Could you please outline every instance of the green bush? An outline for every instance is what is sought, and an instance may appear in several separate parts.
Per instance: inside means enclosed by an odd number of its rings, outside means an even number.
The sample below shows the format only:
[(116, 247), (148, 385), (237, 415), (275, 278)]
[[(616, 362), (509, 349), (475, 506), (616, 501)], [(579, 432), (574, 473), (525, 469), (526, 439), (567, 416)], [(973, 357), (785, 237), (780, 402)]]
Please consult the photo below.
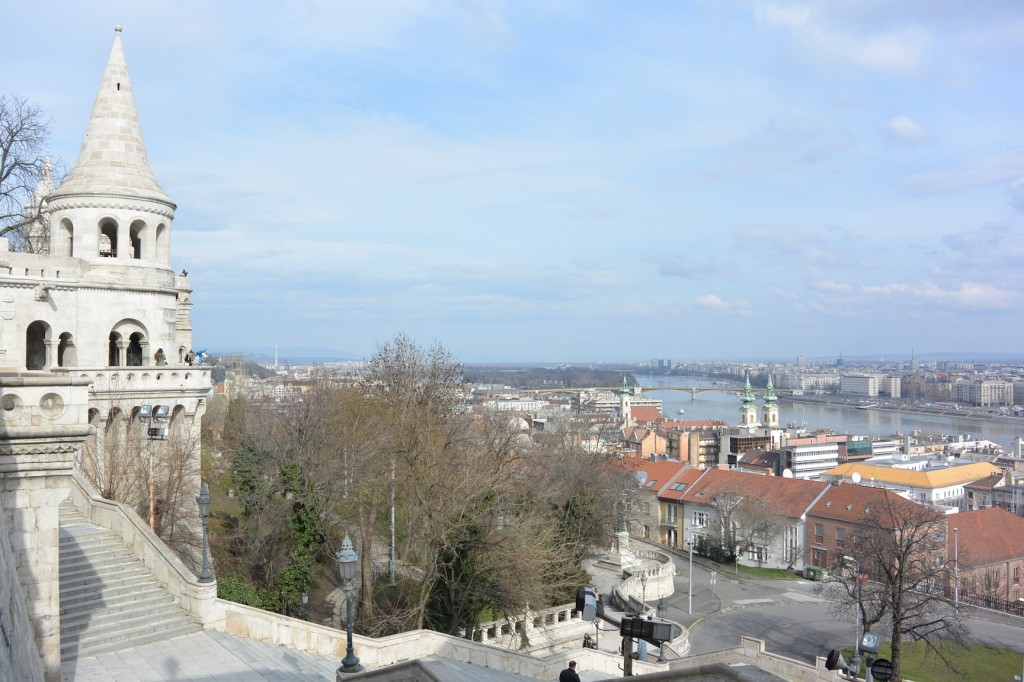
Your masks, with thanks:
[(267, 589), (252, 585), (246, 582), (240, 577), (235, 574), (217, 578), (218, 597), (223, 599), (269, 611), (278, 611), (280, 607), (279, 595)]

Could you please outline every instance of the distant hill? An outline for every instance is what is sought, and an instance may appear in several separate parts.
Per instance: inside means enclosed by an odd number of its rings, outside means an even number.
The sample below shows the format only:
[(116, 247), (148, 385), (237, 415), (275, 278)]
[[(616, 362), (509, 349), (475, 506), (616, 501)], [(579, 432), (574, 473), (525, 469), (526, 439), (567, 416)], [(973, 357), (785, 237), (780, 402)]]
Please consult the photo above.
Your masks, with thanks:
[[(279, 364), (301, 365), (334, 362), (356, 361), (365, 359), (348, 352), (333, 349), (310, 347), (280, 347), (277, 352)], [(247, 362), (253, 362), (266, 365), (274, 363), (274, 347), (261, 347), (237, 348), (218, 347), (205, 349), (209, 355), (234, 354), (242, 354)]]

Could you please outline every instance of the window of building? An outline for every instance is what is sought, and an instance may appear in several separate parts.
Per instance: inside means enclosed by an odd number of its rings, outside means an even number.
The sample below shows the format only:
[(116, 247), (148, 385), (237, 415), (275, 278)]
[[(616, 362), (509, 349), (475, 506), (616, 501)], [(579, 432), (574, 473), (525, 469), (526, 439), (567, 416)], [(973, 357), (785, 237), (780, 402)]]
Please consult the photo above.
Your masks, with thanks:
[(1021, 566), (1015, 566), (1013, 570), (1013, 584), (1018, 585), (1021, 581)]
[(824, 529), (823, 524), (815, 524), (815, 543), (820, 545), (824, 545)]
[(823, 549), (812, 549), (812, 565), (816, 567), (825, 568), (827, 567), (827, 551)]
[(709, 522), (709, 517), (706, 512), (694, 511), (692, 515), (692, 525), (696, 527), (706, 527)]
[(845, 528), (836, 528), (836, 548), (841, 549), (845, 548)]

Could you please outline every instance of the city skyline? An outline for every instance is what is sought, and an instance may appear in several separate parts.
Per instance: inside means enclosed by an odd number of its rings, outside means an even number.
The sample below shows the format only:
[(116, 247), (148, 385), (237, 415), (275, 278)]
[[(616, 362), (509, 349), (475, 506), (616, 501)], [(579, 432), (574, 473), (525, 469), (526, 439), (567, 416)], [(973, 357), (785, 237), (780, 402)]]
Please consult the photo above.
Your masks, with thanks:
[(192, 273), (197, 348), (306, 346), (362, 357), (400, 332), (422, 344), (441, 343), (463, 362), (616, 361), (654, 357), (691, 358), (880, 356), (894, 353), (1013, 354), (1021, 331), (1024, 134), (1021, 129), (1024, 18), (1011, 2), (838, 2), (819, 5), (738, 0), (716, 3), (494, 2), (274, 3), (255, 11), (239, 3), (46, 3), (8, 8), (9, 25), (30, 27), (46, 16), (46, 41), (30, 30), (11, 33), (4, 91), (26, 97), (53, 118), (51, 148), (70, 168), (76, 158), (116, 24), (124, 25), (122, 38), (152, 170), (178, 208), (172, 239), (173, 264)]

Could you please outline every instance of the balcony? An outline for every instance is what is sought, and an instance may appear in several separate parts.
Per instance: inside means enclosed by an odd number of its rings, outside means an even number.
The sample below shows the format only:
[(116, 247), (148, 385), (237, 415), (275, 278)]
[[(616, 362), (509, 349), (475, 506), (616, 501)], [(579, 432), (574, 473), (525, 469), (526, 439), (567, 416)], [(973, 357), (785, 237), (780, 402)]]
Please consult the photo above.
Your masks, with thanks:
[(161, 366), (105, 367), (100, 368), (78, 367), (54, 370), (54, 373), (65, 372), (71, 376), (89, 378), (92, 382), (89, 388), (90, 394), (95, 397), (107, 397), (111, 394), (128, 397), (134, 394), (140, 396), (175, 393), (184, 397), (204, 397), (211, 389), (211, 370), (210, 366), (167, 365)]

